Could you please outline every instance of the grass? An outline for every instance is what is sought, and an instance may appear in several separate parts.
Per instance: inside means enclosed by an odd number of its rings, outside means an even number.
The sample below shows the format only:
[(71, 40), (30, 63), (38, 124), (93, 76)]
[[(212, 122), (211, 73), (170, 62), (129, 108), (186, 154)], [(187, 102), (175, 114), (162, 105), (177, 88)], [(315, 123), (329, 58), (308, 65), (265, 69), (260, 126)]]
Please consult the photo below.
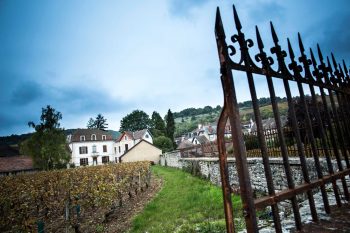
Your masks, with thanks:
[[(144, 211), (134, 218), (129, 233), (145, 232), (152, 233), (165, 233), (169, 232), (186, 233), (204, 233), (209, 232), (213, 233), (226, 232), (221, 188), (213, 185), (208, 181), (195, 177), (185, 172), (176, 169), (157, 166), (153, 166), (152, 171), (154, 175), (163, 178), (163, 187), (154, 199), (145, 207)], [(235, 207), (241, 209), (241, 201), (239, 196), (233, 196), (233, 202)], [(237, 225), (242, 225), (243, 220), (237, 219)], [(237, 214), (239, 211), (235, 211)]]

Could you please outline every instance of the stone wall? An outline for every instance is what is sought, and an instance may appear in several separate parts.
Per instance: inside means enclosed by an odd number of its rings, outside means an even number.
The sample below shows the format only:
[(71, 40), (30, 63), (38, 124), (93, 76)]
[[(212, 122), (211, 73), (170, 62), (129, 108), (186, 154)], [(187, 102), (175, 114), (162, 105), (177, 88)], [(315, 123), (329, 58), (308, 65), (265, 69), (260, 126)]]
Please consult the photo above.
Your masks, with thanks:
[[(160, 165), (167, 166), (182, 169), (196, 175), (209, 179), (214, 184), (219, 185), (221, 184), (218, 158), (181, 158), (179, 150), (161, 155)], [(248, 158), (247, 160), (253, 189), (258, 192), (267, 193), (267, 186), (262, 158)], [(275, 189), (277, 192), (287, 188), (287, 181), (282, 158), (270, 158), (270, 165), (274, 183)], [(289, 161), (295, 185), (303, 183), (303, 177), (299, 158), (290, 158)], [(231, 186), (235, 189), (239, 187), (238, 178), (236, 167), (236, 163), (234, 158), (228, 158), (229, 177)], [(312, 180), (317, 179), (317, 175), (313, 158), (307, 158), (307, 165), (310, 179)], [(328, 174), (327, 164), (325, 159), (320, 159), (323, 175)], [(337, 172), (337, 166), (336, 161), (332, 161), (334, 169)]]

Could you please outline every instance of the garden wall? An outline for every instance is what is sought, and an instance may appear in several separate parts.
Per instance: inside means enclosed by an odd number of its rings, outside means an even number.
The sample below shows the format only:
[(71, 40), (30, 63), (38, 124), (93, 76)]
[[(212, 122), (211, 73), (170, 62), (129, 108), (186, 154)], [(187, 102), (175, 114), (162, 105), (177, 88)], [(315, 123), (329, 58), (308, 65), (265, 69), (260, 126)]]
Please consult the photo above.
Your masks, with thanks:
[[(179, 150), (161, 155), (160, 165), (167, 166), (182, 169), (196, 175), (209, 179), (214, 185), (220, 185), (221, 183), (220, 177), (219, 162), (218, 158), (208, 158), (204, 157), (200, 158), (181, 158)], [(267, 186), (262, 158), (247, 158), (248, 166), (250, 173), (251, 180), (254, 191), (267, 193)], [(270, 158), (270, 165), (273, 177), (275, 188), (277, 192), (287, 188), (287, 181), (284, 169), (282, 158)], [(289, 161), (295, 184), (296, 185), (303, 183), (303, 179), (300, 160), (296, 158), (290, 158)], [(234, 158), (228, 158), (228, 166), (230, 177), (230, 184), (234, 189), (239, 187), (238, 178), (236, 167), (236, 162)], [(311, 180), (317, 179), (317, 175), (313, 158), (306, 158), (309, 175)], [(324, 175), (328, 174), (326, 160), (322, 158), (320, 160), (322, 171)], [(336, 172), (337, 170), (337, 165), (335, 159), (332, 162)]]

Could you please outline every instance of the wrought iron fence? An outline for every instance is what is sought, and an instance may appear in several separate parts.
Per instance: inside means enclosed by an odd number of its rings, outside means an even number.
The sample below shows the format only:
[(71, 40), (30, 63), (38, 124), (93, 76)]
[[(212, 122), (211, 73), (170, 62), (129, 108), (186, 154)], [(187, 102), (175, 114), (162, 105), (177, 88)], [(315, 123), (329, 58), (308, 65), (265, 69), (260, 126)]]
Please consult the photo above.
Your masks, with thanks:
[[(258, 232), (256, 210), (267, 206), (271, 207), (274, 225), (276, 232), (282, 232), (278, 202), (289, 200), (291, 204), (294, 216), (295, 226), (298, 231), (302, 228), (302, 223), (296, 196), (306, 192), (313, 221), (318, 221), (318, 215), (312, 190), (321, 189), (324, 208), (326, 213), (330, 213), (330, 206), (325, 185), (330, 183), (338, 206), (342, 205), (340, 196), (342, 192), (346, 200), (349, 200), (349, 193), (345, 179), (350, 173), (350, 166), (348, 156), (349, 151), (350, 127), (349, 119), (350, 115), (350, 85), (349, 70), (344, 61), (340, 65), (333, 56), (324, 58), (319, 46), (317, 45), (318, 60), (317, 61), (311, 48), (308, 57), (303, 44), (300, 34), (298, 34), (300, 57), (296, 56), (288, 38), (288, 53), (280, 46), (278, 37), (272, 23), (270, 24), (273, 46), (270, 50), (271, 56), (266, 52), (258, 27), (256, 27), (256, 46), (252, 39), (247, 39), (242, 30), (242, 26), (235, 8), (233, 5), (234, 21), (237, 32), (231, 37), (228, 45), (226, 41), (226, 37), (219, 9), (217, 9), (215, 28), (215, 32), (220, 63), (221, 80), (224, 94), (224, 105), (219, 120), (217, 130), (221, 180), (223, 190), (227, 232), (234, 232), (233, 212), (227, 159), (228, 153), (224, 136), (225, 122), (230, 121), (231, 128), (233, 151), (235, 156), (244, 216), (248, 232)], [(247, 164), (247, 153), (246, 146), (249, 141), (245, 139), (241, 129), (241, 125), (233, 76), (239, 71), (244, 73), (249, 86), (256, 124), (256, 136), (259, 150), (262, 157), (268, 191), (268, 195), (254, 200), (252, 187)], [(261, 115), (258, 103), (255, 75), (262, 76), (266, 80), (270, 97), (276, 129), (269, 135), (264, 132)], [(288, 188), (276, 194), (269, 162), (271, 155), (271, 143), (278, 143), (278, 153), (283, 159)], [(289, 132), (284, 131), (276, 98), (274, 83), (277, 79), (282, 80), (288, 103), (289, 127)], [(304, 183), (296, 186), (291, 173), (289, 158), (292, 153), (300, 158)], [(318, 179), (311, 181), (306, 162), (308, 156), (313, 157)], [(292, 95), (291, 83), (296, 85), (300, 103), (304, 116), (301, 120)], [(325, 156), (327, 163), (328, 174), (323, 174), (320, 163), (320, 156)], [(305, 94), (306, 87), (312, 96), (310, 102)], [(336, 160), (338, 171), (332, 166), (332, 156)], [(341, 181), (342, 189), (339, 189), (336, 183), (337, 179)], [(259, 52), (251, 56), (255, 48)], [(293, 153), (289, 148), (293, 145)]]

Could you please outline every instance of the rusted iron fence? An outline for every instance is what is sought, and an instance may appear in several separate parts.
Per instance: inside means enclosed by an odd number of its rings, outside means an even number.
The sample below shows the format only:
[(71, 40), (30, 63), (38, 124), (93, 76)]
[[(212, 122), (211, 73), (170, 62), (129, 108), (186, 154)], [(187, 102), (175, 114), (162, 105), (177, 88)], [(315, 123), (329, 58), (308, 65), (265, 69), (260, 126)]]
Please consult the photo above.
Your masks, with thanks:
[[(344, 195), (346, 200), (350, 199), (345, 177), (350, 174), (350, 166), (348, 156), (350, 134), (350, 109), (349, 70), (344, 61), (340, 65), (333, 56), (324, 58), (319, 46), (317, 46), (318, 59), (316, 60), (312, 50), (306, 52), (300, 35), (298, 35), (300, 57), (296, 56), (289, 40), (287, 52), (281, 48), (278, 37), (271, 22), (271, 31), (273, 46), (270, 50), (271, 56), (266, 51), (257, 26), (255, 44), (252, 39), (246, 39), (242, 26), (235, 8), (233, 7), (235, 27), (237, 32), (232, 36), (228, 45), (219, 9), (217, 9), (215, 32), (220, 63), (221, 80), (224, 94), (224, 106), (218, 122), (217, 133), (218, 140), (217, 144), (219, 156), (221, 178), (224, 200), (224, 207), (226, 219), (227, 232), (234, 233), (233, 211), (231, 197), (232, 190), (230, 186), (227, 158), (229, 154), (224, 136), (225, 122), (230, 121), (232, 138), (231, 143), (233, 149), (243, 205), (243, 214), (248, 232), (258, 232), (258, 226), (256, 214), (259, 208), (271, 207), (274, 225), (276, 232), (281, 232), (282, 228), (279, 213), (279, 202), (289, 200), (294, 216), (295, 226), (299, 231), (302, 227), (302, 223), (296, 196), (306, 193), (313, 221), (318, 221), (318, 214), (316, 210), (313, 191), (317, 189), (321, 191), (324, 208), (326, 213), (330, 213), (330, 206), (325, 185), (330, 184), (338, 206), (342, 205), (340, 195)], [(249, 172), (247, 165), (247, 146), (250, 142), (245, 139), (241, 127), (235, 87), (233, 77), (239, 72), (243, 73), (248, 83), (250, 92), (256, 124), (256, 136), (258, 145), (259, 155), (262, 157), (268, 193), (265, 197), (254, 199)], [(266, 80), (271, 101), (276, 128), (268, 135), (264, 130), (257, 99), (256, 76)], [(283, 159), (284, 167), (288, 188), (280, 192), (276, 193), (269, 161), (272, 153), (270, 148), (275, 148)], [(283, 84), (288, 103), (289, 131), (285, 131), (282, 125), (274, 87), (274, 80), (280, 80)], [(297, 155), (300, 159), (304, 183), (296, 186), (291, 173), (289, 159), (290, 155)], [(306, 156), (312, 156), (318, 178), (311, 181), (306, 163)], [(327, 162), (328, 174), (323, 174), (319, 160), (320, 156), (324, 156)], [(294, 91), (298, 92), (299, 107), (295, 104), (296, 100), (291, 96)], [(332, 164), (332, 156), (337, 162), (337, 171)], [(305, 118), (300, 119), (300, 111), (296, 108), (301, 108)], [(311, 99), (306, 98), (305, 92), (310, 93)], [(341, 187), (337, 187), (337, 180), (341, 182)], [(279, 143), (276, 147), (270, 145), (274, 143)], [(252, 51), (257, 51), (252, 57)], [(291, 88), (292, 83), (296, 88)]]

